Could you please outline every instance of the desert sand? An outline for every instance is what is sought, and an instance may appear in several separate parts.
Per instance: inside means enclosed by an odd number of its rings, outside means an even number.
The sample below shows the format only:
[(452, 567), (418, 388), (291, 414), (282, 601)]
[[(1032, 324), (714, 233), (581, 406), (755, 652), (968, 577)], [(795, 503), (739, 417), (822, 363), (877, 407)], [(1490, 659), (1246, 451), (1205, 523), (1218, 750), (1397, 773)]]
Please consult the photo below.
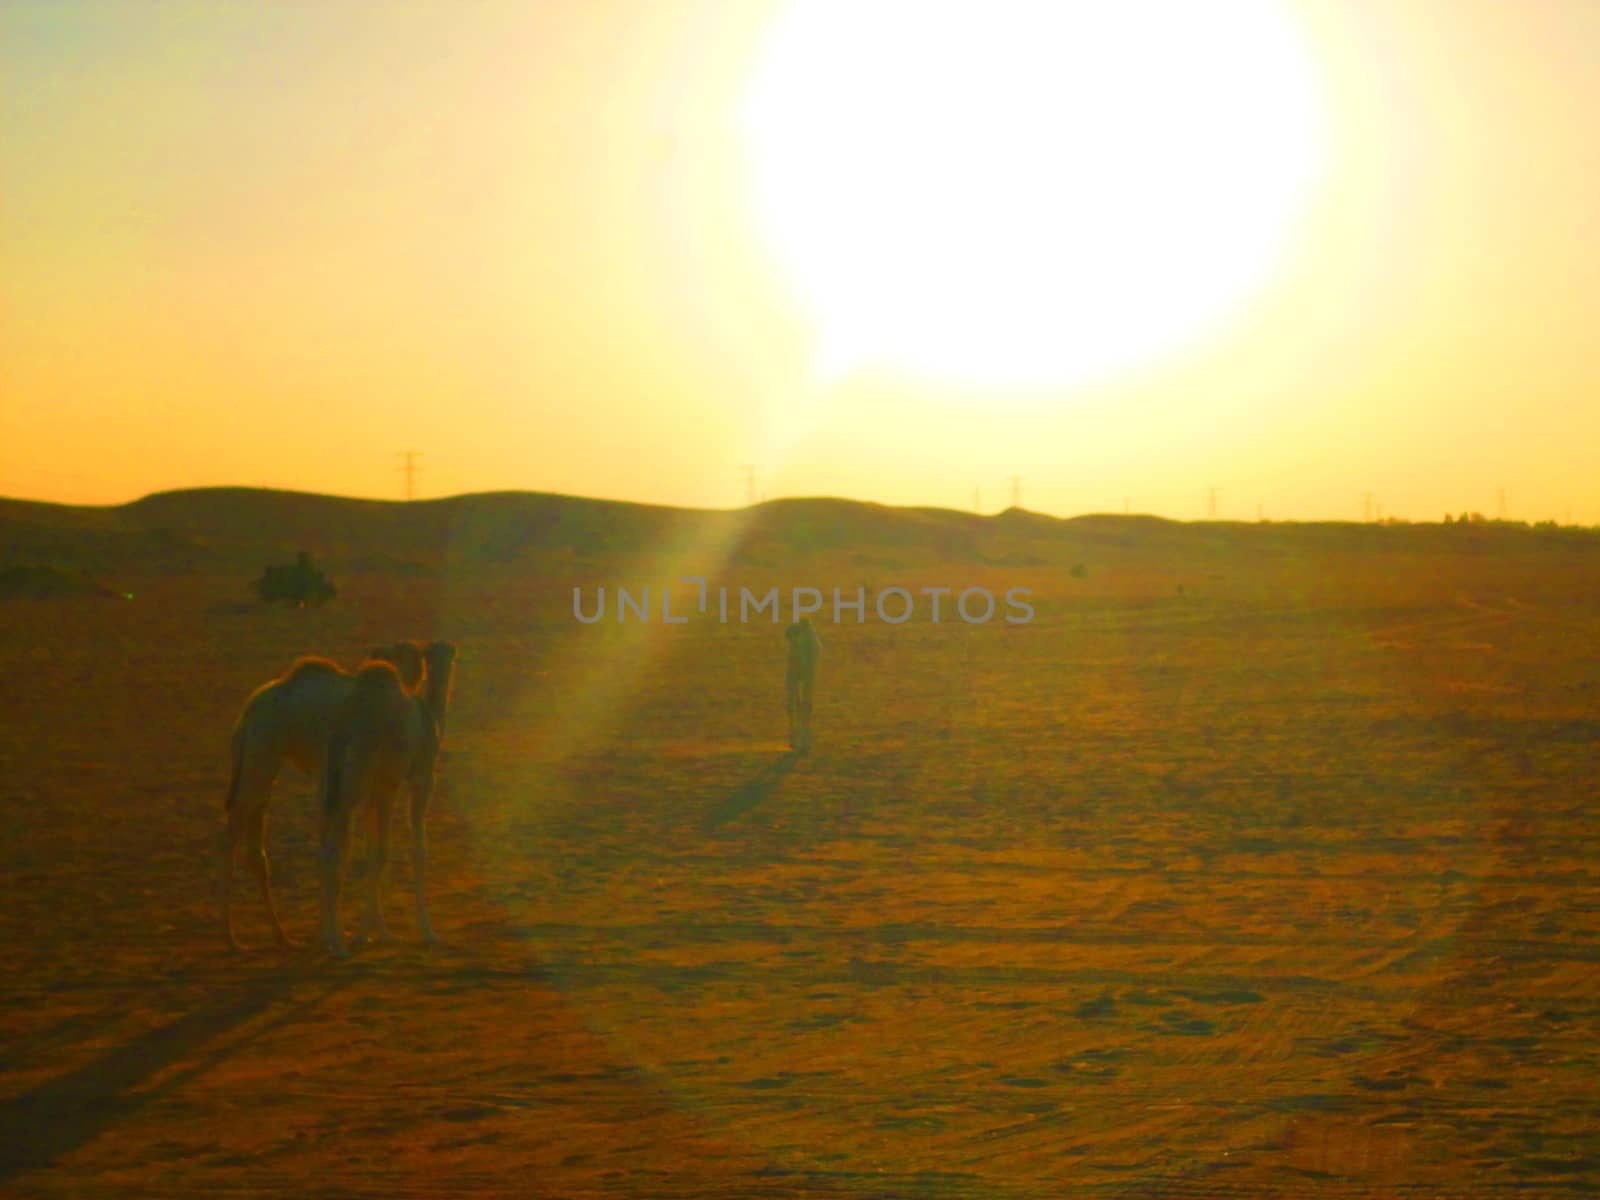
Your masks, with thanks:
[[(1007, 547), (971, 555), (945, 526), (889, 546), (846, 509), (806, 510), (800, 534), (682, 561), (560, 544), (549, 521), (518, 538), (446, 524), (412, 563), (397, 523), (376, 562), (329, 545), (339, 598), (321, 609), (268, 608), (249, 599), (249, 572), (218, 558), (233, 526), (202, 497), (127, 554), (56, 513), (32, 546), (97, 565), (116, 592), (0, 602), (0, 867), (5, 965), (0, 990), (0, 1193), (51, 1197), (552, 1195), (573, 1197), (1560, 1196), (1600, 1191), (1600, 822), (1593, 805), (1600, 746), (1600, 535), (1555, 539), (1518, 529), (1277, 530), (1103, 524), (1077, 540), (1012, 514)], [(233, 720), (249, 691), (306, 652), (355, 663), (367, 647), (402, 636), (452, 639), (462, 653), (430, 830), (433, 948), (416, 939), (403, 835), (384, 889), (394, 938), (335, 963), (316, 950), (316, 790), (286, 771), (272, 806), (268, 841), (292, 953), (275, 952), (254, 890), (242, 892), (239, 954), (223, 943), (212, 884)], [(1028, 586), (1037, 614), (1029, 624), (818, 622), (824, 643), (810, 755), (786, 751), (781, 624), (575, 622), (571, 588), (670, 581), (681, 567), (736, 587)]]

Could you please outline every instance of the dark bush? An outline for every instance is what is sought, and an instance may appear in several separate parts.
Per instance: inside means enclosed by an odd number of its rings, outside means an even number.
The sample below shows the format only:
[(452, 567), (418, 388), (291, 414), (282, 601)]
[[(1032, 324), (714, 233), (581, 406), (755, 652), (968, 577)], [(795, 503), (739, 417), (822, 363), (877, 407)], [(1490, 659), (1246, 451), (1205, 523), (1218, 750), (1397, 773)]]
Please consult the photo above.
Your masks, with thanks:
[(294, 565), (282, 566), (267, 565), (262, 576), (252, 585), (260, 598), (269, 603), (285, 602), (300, 607), (324, 604), (336, 595), (337, 590), (321, 571), (313, 566), (308, 553), (301, 550)]

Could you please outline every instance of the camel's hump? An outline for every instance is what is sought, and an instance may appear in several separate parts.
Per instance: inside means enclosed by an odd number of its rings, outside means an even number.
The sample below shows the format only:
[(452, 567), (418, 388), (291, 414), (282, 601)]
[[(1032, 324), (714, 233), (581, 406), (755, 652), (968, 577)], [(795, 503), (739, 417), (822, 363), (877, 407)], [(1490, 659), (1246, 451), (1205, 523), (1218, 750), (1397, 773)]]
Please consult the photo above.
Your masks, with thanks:
[(335, 663), (325, 658), (313, 656), (306, 656), (296, 660), (282, 678), (286, 681), (290, 681), (315, 676), (344, 674), (343, 669)]
[(387, 689), (397, 687), (404, 691), (404, 686), (398, 670), (391, 662), (375, 659), (364, 663), (355, 674), (354, 678), (357, 689), (362, 691)]

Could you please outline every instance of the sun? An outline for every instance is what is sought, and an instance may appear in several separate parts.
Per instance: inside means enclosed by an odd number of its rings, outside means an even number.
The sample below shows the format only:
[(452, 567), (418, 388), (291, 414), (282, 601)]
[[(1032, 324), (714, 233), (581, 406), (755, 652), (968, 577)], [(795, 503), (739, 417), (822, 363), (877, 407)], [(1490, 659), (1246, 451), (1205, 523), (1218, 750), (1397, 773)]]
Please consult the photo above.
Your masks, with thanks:
[(1213, 333), (1269, 280), (1286, 255), (1321, 173), (1325, 138), (1318, 66), (1286, 0), (796, 0), (777, 17), (761, 47), (742, 113), (750, 192), (762, 238), (816, 322), (828, 370), (870, 365), (948, 385), (1058, 389), (1149, 363)]

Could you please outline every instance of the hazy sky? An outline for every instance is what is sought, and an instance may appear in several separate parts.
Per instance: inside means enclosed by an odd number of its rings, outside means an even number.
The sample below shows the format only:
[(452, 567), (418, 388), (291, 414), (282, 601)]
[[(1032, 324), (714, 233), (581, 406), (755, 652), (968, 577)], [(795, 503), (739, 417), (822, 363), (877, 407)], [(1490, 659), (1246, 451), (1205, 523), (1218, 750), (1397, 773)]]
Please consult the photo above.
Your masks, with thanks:
[(1203, 517), (1214, 486), (1223, 517), (1361, 517), (1365, 502), (1414, 519), (1469, 509), (1528, 518), (1600, 520), (1600, 7), (1594, 0), (1253, 0), (1133, 5), (1137, 23), (1105, 21), (1108, 5), (931, 5), (733, 0), (140, 3), (9, 0), (0, 24), (0, 495), (109, 504), (168, 488), (229, 483), (399, 498), (399, 450), (420, 450), (419, 496), (520, 488), (696, 506), (743, 504), (747, 462), (764, 496), (829, 494), (896, 503), (999, 509), (1020, 475), (1024, 506), (1051, 513), (1135, 510)]

